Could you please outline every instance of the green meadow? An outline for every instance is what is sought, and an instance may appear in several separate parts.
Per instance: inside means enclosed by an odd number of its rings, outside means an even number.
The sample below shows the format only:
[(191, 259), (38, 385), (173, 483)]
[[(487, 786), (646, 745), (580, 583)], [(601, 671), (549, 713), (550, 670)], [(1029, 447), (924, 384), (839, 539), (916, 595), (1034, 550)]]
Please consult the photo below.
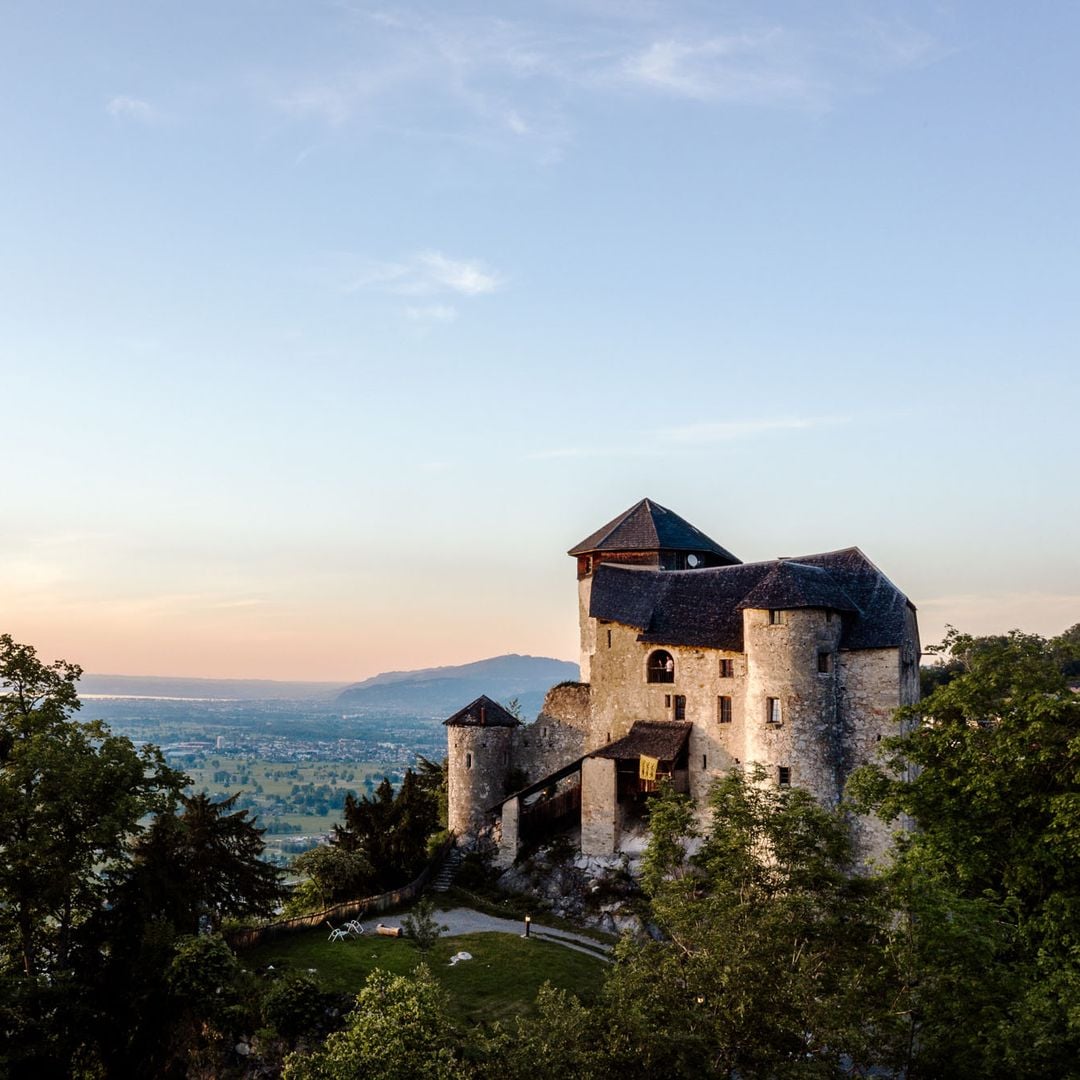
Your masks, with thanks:
[[(461, 1022), (469, 1025), (534, 1015), (536, 993), (546, 980), (589, 1001), (598, 995), (606, 966), (601, 960), (550, 942), (503, 933), (486, 932), (441, 938), (430, 951), (426, 961), (432, 973), (449, 995), (452, 1014)], [(313, 968), (323, 989), (350, 994), (358, 992), (370, 971), (379, 968), (398, 974), (410, 973), (421, 961), (421, 955), (409, 939), (380, 937), (371, 933), (337, 942), (328, 941), (328, 932), (320, 929), (284, 936), (240, 953), (241, 964), (253, 970), (273, 965), (276, 970), (308, 971)], [(473, 959), (450, 966), (449, 959), (461, 950), (470, 953)]]

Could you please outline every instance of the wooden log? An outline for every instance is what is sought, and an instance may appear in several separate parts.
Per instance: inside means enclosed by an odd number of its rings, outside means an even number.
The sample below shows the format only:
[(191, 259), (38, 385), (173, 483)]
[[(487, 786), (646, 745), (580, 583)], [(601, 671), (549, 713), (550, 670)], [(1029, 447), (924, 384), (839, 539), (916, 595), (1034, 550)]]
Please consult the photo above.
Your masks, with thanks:
[(386, 926), (380, 923), (376, 928), (377, 935), (392, 937), (401, 937), (403, 932), (401, 927), (396, 927)]

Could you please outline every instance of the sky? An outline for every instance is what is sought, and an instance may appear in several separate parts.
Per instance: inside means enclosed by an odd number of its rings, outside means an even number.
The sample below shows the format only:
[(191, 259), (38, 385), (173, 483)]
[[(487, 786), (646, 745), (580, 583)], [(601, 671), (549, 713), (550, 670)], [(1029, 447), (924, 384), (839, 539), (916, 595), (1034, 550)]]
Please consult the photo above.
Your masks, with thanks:
[(678, 512), (745, 561), (858, 546), (918, 605), (923, 644), (939, 641), (947, 623), (966, 631), (1058, 633), (1080, 620), (1078, 453), (1080, 5), (1068, 4), (552, 0), (383, 4), (321, 0), (106, 0), (96, 3), (10, 0), (0, 10), (0, 451), (6, 464), (0, 513), (0, 630), (98, 673), (335, 680), (513, 652), (577, 659), (576, 585), (568, 548), (644, 496)]

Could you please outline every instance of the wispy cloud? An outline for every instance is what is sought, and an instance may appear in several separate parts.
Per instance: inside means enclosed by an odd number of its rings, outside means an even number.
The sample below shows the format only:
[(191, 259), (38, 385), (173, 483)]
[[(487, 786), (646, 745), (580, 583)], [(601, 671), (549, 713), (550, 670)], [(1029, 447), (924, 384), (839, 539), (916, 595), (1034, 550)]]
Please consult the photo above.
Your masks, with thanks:
[[(451, 294), (469, 298), (492, 293), (503, 287), (504, 278), (479, 260), (452, 258), (439, 251), (428, 250), (399, 261), (366, 261), (352, 274), (344, 287), (345, 292), (376, 291), (405, 296), (431, 296)], [(416, 315), (448, 321), (456, 315), (455, 310), (445, 304), (407, 309)]]
[(842, 95), (861, 91), (897, 71), (929, 63), (946, 51), (931, 32), (889, 15), (866, 14), (859, 4), (836, 14), (790, 12), (766, 22), (754, 5), (711, 8), (690, 4), (592, 0), (588, 3), (565, 4), (562, 18), (545, 17), (543, 4), (518, 16), (470, 14), (461, 10), (403, 3), (388, 11), (346, 6), (341, 39), (351, 45), (337, 61), (285, 77), (271, 76), (270, 100), (283, 111), (337, 128), (363, 122), (367, 130), (463, 140), (476, 145), (529, 147), (538, 150), (542, 160), (556, 160), (573, 137), (571, 119), (581, 98), (632, 92), (700, 102), (714, 107), (748, 105), (820, 110)]
[(790, 34), (777, 26), (764, 31), (711, 37), (704, 40), (663, 39), (624, 60), (623, 71), (631, 82), (675, 96), (693, 99), (703, 102), (797, 103), (822, 103), (827, 95), (827, 86), (799, 58)]
[(847, 423), (846, 418), (814, 418), (780, 417), (744, 420), (695, 423), (659, 429), (655, 434), (662, 442), (686, 444), (701, 444), (732, 441), (752, 437), (769, 432), (806, 430)]
[(157, 109), (146, 100), (124, 95), (116, 95), (111, 98), (106, 106), (107, 112), (115, 118), (134, 121), (146, 124), (154, 123), (161, 117)]

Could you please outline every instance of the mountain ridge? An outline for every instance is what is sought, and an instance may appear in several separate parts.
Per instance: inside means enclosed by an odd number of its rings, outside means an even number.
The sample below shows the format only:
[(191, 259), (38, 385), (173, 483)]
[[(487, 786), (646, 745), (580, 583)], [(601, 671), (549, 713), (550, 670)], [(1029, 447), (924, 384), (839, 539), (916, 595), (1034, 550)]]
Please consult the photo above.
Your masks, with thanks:
[(345, 688), (334, 699), (339, 706), (364, 710), (429, 716), (450, 715), (483, 693), (505, 704), (516, 697), (524, 716), (535, 715), (541, 707), (545, 693), (554, 684), (564, 681), (576, 681), (580, 674), (577, 664), (548, 657), (541, 657), (512, 653), (463, 664), (417, 669), (410, 672), (386, 672)]

